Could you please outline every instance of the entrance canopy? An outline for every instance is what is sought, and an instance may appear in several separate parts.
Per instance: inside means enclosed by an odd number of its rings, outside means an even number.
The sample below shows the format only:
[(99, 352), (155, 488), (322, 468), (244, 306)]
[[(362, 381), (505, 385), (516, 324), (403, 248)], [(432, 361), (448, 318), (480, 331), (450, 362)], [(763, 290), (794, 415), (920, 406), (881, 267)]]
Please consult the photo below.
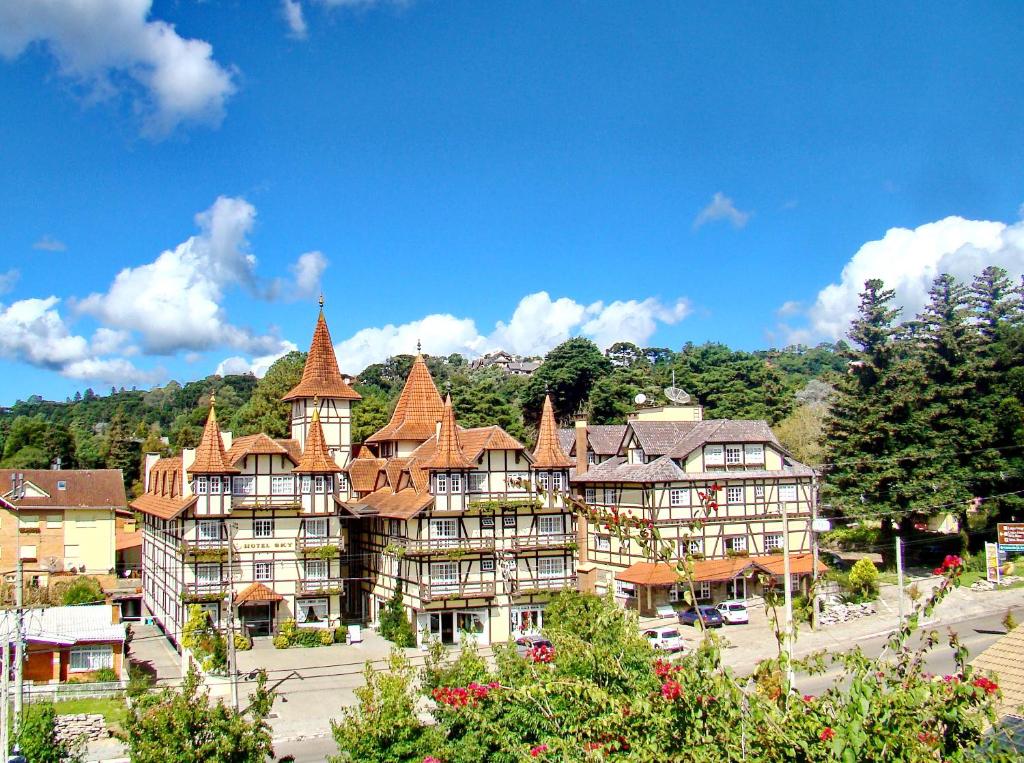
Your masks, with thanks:
[[(759, 573), (775, 576), (784, 574), (784, 560), (781, 554), (752, 557), (731, 557), (722, 559), (700, 560), (693, 563), (693, 582), (725, 582)], [(666, 563), (638, 562), (615, 575), (617, 581), (638, 585), (656, 587), (667, 587), (683, 582), (683, 577), (673, 566)], [(791, 554), (790, 561), (791, 574), (806, 575), (812, 573), (813, 559), (811, 554)], [(824, 572), (828, 567), (819, 561), (818, 572)]]
[(254, 604), (262, 604), (279, 602), (283, 600), (283, 596), (279, 594), (260, 582), (254, 582), (241, 592), (235, 596), (235, 603), (240, 605), (249, 603)]
[(632, 584), (658, 587), (663, 586), (671, 586), (681, 582), (682, 578), (672, 565), (665, 563), (637, 562), (614, 576), (617, 580)]

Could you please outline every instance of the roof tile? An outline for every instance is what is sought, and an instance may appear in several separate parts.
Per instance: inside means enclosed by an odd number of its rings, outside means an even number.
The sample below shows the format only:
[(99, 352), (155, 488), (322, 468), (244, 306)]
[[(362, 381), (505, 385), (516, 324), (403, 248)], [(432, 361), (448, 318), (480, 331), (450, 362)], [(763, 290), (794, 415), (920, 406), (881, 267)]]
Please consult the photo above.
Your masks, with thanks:
[(566, 455), (559, 442), (558, 432), (550, 396), (546, 394), (539, 428), (537, 444), (533, 454), (533, 468), (540, 469), (561, 469), (571, 467), (574, 462)]
[(340, 373), (335, 352), (324, 316), (321, 309), (317, 322), (309, 352), (308, 352), (300, 382), (283, 397), (284, 401), (313, 397), (356, 400), (361, 399), (360, 395), (347, 384)]
[(297, 473), (310, 474), (338, 473), (344, 471), (329, 454), (319, 416), (319, 402), (314, 398), (314, 408), (311, 423), (308, 429), (304, 450), (299, 464), (292, 470)]
[(444, 405), (422, 355), (417, 354), (414, 361), (389, 423), (369, 437), (367, 443), (403, 440), (425, 440), (436, 434), (436, 426), (443, 416)]
[(238, 473), (240, 470), (232, 465), (227, 457), (217, 422), (215, 407), (215, 401), (211, 398), (210, 412), (206, 422), (201, 440), (195, 451), (195, 459), (189, 468), (190, 472), (198, 474), (223, 474)]

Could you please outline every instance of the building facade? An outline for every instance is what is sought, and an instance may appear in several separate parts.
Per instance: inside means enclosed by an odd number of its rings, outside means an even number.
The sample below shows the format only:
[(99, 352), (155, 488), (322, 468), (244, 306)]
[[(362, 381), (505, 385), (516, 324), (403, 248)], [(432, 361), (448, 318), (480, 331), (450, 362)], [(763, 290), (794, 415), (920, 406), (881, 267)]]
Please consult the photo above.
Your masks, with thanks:
[(27, 580), (44, 584), (50, 574), (74, 571), (89, 574), (106, 574), (115, 568), (117, 514), (128, 509), (121, 470), (18, 470), (0, 469), (0, 485), (6, 490), (0, 497), (0, 565), (12, 570), (19, 558), (24, 562)]
[[(624, 426), (616, 455), (595, 464), (580, 456), (591, 439), (586, 422), (578, 420), (575, 432), (577, 463), (572, 482), (576, 493), (590, 505), (650, 520), (675, 551), (675, 559), (687, 559), (692, 565), (697, 597), (702, 602), (753, 597), (762, 594), (760, 580), (765, 574), (774, 582), (780, 579), (783, 551), (788, 541), (794, 583), (805, 588), (812, 573), (810, 523), (816, 507), (815, 471), (795, 461), (784, 449), (764, 421), (704, 420), (699, 406), (669, 406), (637, 411)], [(588, 527), (586, 549), (581, 555), (580, 574), (584, 586), (601, 594), (611, 589), (623, 604), (652, 612), (682, 598), (673, 573), (665, 565), (655, 566), (636, 541), (621, 542), (601, 526)]]
[(358, 525), (360, 553), (368, 561), (363, 588), (367, 611), (373, 621), (400, 585), (404, 602), (421, 642), (430, 638), (454, 645), (469, 635), (481, 643), (506, 641), (513, 634), (534, 631), (542, 624), (544, 606), (555, 591), (576, 587), (575, 564), (576, 538), (575, 518), (564, 503), (571, 461), (560, 449), (549, 400), (540, 427), (547, 434), (533, 453), (499, 427), (459, 428), (450, 400), (442, 401), (422, 357), (417, 356), (389, 424), (367, 439), (367, 446), (348, 468), (353, 494), (349, 506), (363, 519)]
[(178, 643), (190, 603), (203, 606), (217, 625), (225, 626), (229, 603), (236, 609), (240, 632), (253, 636), (273, 634), (285, 619), (294, 619), (300, 627), (334, 627), (350, 614), (350, 597), (359, 595), (348, 583), (352, 575), (348, 545), (350, 514), (343, 506), (349, 490), (343, 469), (350, 455), (349, 427), (351, 402), (360, 398), (341, 376), (322, 310), (300, 383), (283, 398), (292, 404), (292, 438), (279, 441), (262, 434), (233, 438), (219, 429), (213, 400), (200, 444), (173, 458), (147, 457), (144, 493), (131, 505), (143, 514), (143, 602), (171, 639)]

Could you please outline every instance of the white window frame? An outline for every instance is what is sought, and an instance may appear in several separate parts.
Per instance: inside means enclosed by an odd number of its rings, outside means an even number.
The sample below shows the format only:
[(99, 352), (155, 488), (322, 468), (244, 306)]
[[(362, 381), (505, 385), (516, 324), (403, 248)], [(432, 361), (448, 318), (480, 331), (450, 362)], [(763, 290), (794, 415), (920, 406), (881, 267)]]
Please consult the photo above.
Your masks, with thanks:
[(304, 520), (304, 527), (305, 537), (312, 538), (327, 538), (329, 533), (328, 523), (326, 517), (308, 518)]
[(311, 475), (302, 475), (300, 479), (300, 485), (301, 493), (305, 495), (311, 494), (313, 487), (313, 481)]
[(754, 496), (755, 500), (763, 500), (765, 496), (765, 489), (764, 485), (754, 485)]
[(214, 477), (210, 477), (209, 484), (209, 493), (212, 495), (220, 495), (222, 492), (222, 483), (221, 478), (217, 476), (212, 476)]
[(492, 558), (482, 558), (480, 564), (481, 572), (495, 572), (495, 560)]
[(681, 556), (698, 553), (703, 554), (703, 538), (682, 538), (678, 540), (677, 549), (677, 553)]
[(749, 464), (763, 464), (765, 461), (765, 457), (764, 446), (761, 444), (748, 444), (744, 446), (745, 462)]
[(492, 529), (495, 527), (494, 516), (492, 515), (485, 515), (480, 517), (480, 524), (481, 528), (486, 529)]
[(725, 461), (726, 465), (739, 465), (743, 463), (743, 447), (736, 445), (727, 445), (724, 450), (725, 456)]
[(724, 450), (723, 445), (705, 445), (704, 456), (705, 464), (710, 465), (725, 465)]
[(615, 596), (621, 598), (637, 598), (637, 592), (635, 584), (630, 583), (626, 583), (617, 579), (615, 582)]
[(790, 577), (791, 579), (791, 587), (795, 590), (799, 590), (800, 586), (801, 573), (791, 573)]
[(469, 492), (474, 493), (482, 493), (487, 491), (488, 474), (485, 472), (471, 472), (469, 476)]
[(457, 539), (459, 536), (458, 520), (454, 518), (432, 518), (430, 521), (430, 537), (434, 539), (441, 539), (448, 540)]
[(250, 475), (245, 475), (241, 476), (237, 476), (233, 478), (232, 490), (234, 495), (238, 495), (247, 496), (255, 494), (255, 477)]
[(701, 581), (699, 582), (695, 582), (694, 586), (698, 601), (706, 601), (712, 599), (711, 588), (711, 583), (708, 581)]
[(448, 477), (446, 473), (435, 473), (434, 478), (435, 494), (444, 494), (448, 492)]
[(253, 575), (255, 581), (268, 582), (273, 580), (273, 561), (267, 560), (259, 560), (254, 562), (253, 567)]
[(197, 522), (197, 539), (201, 541), (206, 540), (222, 540), (222, 535), (221, 531), (222, 523), (218, 520), (214, 520), (202, 519)]
[(565, 565), (563, 557), (540, 557), (537, 561), (537, 573), (539, 578), (546, 579), (565, 577)]
[(539, 471), (535, 473), (536, 482), (538, 487), (546, 491), (549, 490), (550, 476), (549, 472)]
[(739, 552), (748, 550), (747, 541), (747, 536), (743, 535), (736, 535), (725, 538), (725, 542), (727, 551)]
[(596, 488), (590, 487), (586, 487), (584, 490), (584, 500), (588, 505), (592, 505), (596, 503)]
[(271, 478), (271, 495), (293, 495), (295, 487), (292, 475), (273, 475)]
[(448, 585), (457, 586), (459, 583), (459, 564), (456, 562), (432, 562), (430, 565), (430, 583), (432, 586), (437, 585)]
[(111, 645), (76, 646), (71, 648), (69, 659), (69, 672), (92, 672), (106, 668), (113, 668), (113, 649)]
[(502, 525), (503, 529), (517, 529), (517, 516), (513, 514), (507, 515), (502, 515)]
[(451, 473), (449, 476), (449, 494), (462, 494), (462, 475), (459, 473)]
[(197, 476), (195, 482), (195, 493), (198, 495), (203, 495), (208, 494), (209, 490), (208, 484), (208, 480), (206, 476)]
[(683, 506), (687, 491), (685, 488), (672, 488), (669, 490), (670, 506), (674, 507)]
[(794, 502), (798, 500), (797, 484), (787, 483), (789, 484), (780, 484), (778, 487), (780, 502)]
[[(329, 599), (325, 597), (323, 598), (305, 598), (297, 599), (295, 609), (297, 623), (301, 625), (307, 624), (311, 624), (315, 626), (321, 625), (329, 621), (330, 614), (329, 605)], [(308, 611), (313, 608), (316, 619), (312, 621), (308, 620)]]
[(780, 549), (783, 548), (783, 533), (765, 533), (763, 544), (766, 552), (776, 549)]
[(223, 582), (223, 576), (219, 564), (215, 563), (200, 563), (196, 565), (195, 574), (197, 584), (202, 585), (217, 585)]
[(595, 540), (595, 550), (609, 552), (610, 550), (610, 536), (608, 535), (595, 534), (594, 538)]
[(726, 486), (726, 503), (735, 505), (744, 504), (744, 486)]
[(538, 534), (543, 535), (555, 535), (563, 533), (564, 525), (562, 519), (562, 515), (558, 514), (554, 515), (540, 515), (537, 522)]
[(258, 518), (253, 520), (253, 538), (274, 538), (274, 520), (271, 518)]
[(604, 505), (608, 506), (612, 506), (616, 505), (616, 492), (615, 488), (609, 488), (607, 487), (603, 489), (603, 501)]
[(552, 490), (556, 492), (561, 492), (564, 488), (563, 476), (563, 472), (557, 471), (552, 473)]
[[(338, 485), (338, 490), (341, 492), (348, 492), (348, 481), (347, 474), (343, 473), (338, 473), (337, 477)], [(327, 492), (333, 492), (333, 487), (330, 478), (328, 478)]]
[(303, 580), (320, 581), (329, 579), (329, 561), (324, 559), (314, 559), (306, 558), (303, 563)]
[(313, 491), (317, 494), (323, 494), (325, 491), (325, 477), (322, 475), (316, 475), (313, 480)]

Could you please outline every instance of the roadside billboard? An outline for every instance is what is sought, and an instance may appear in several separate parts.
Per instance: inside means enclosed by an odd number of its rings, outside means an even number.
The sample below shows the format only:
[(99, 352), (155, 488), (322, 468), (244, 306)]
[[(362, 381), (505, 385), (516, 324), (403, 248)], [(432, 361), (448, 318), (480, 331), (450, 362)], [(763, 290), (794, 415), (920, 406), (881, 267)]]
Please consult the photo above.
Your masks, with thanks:
[(1024, 552), (1024, 523), (997, 523), (997, 539), (1000, 550), (1014, 552)]

